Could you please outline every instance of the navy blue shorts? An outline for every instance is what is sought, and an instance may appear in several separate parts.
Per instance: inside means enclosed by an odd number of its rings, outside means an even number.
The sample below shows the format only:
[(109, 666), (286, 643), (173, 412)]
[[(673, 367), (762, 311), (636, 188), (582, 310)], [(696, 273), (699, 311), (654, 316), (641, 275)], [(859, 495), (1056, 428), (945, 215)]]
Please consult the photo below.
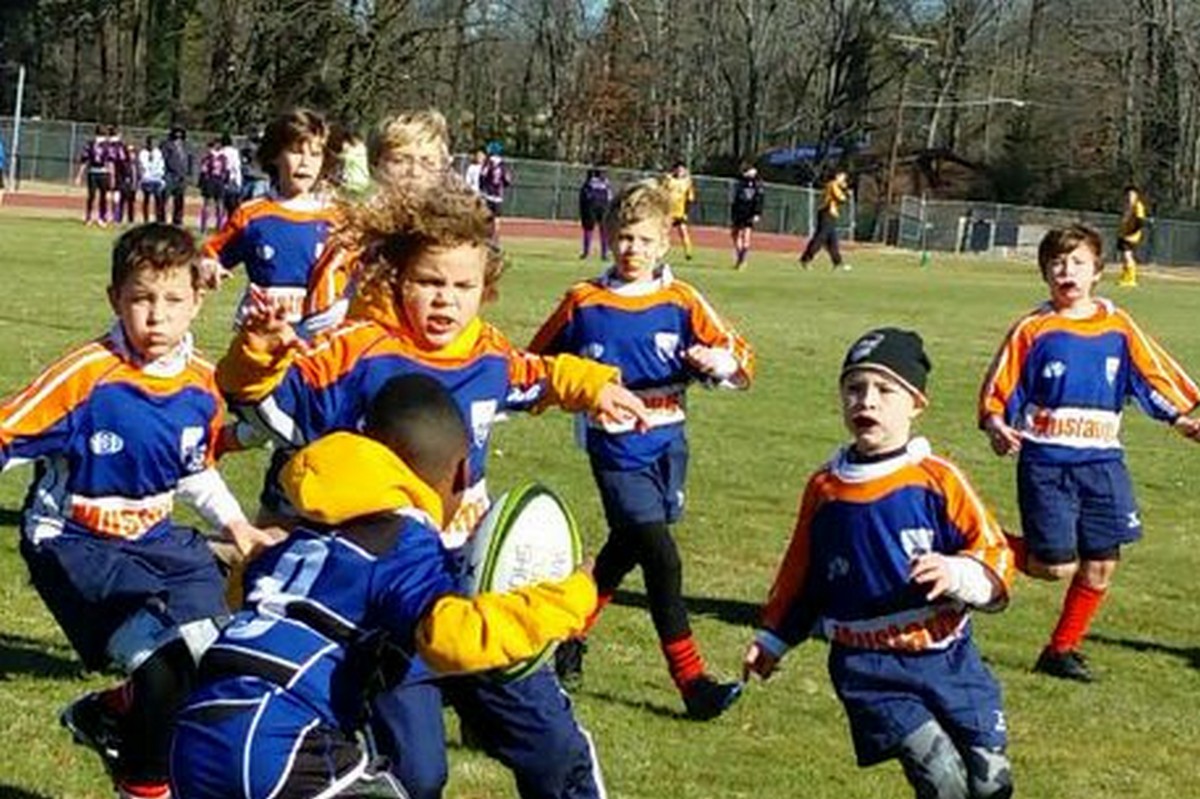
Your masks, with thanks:
[(688, 456), (687, 440), (682, 436), (677, 436), (658, 458), (647, 466), (631, 470), (606, 469), (592, 459), (593, 474), (599, 489), (609, 529), (618, 529), (634, 525), (664, 522), (670, 524), (677, 522), (683, 514)]
[(1087, 560), (1102, 560), (1116, 557), (1121, 546), (1141, 538), (1141, 524), (1129, 474), (1122, 459), (1070, 465), (1049, 464), (1020, 460), (1017, 468), (1018, 498), (1022, 527), (1029, 552), (1045, 564), (1070, 563), (1078, 557)]
[(220, 616), (228, 612), (224, 600), (224, 584), (210, 549), (201, 535), (190, 527), (174, 526), (155, 538), (134, 541), (68, 533), (34, 544), (22, 537), (20, 550), (28, 566), (33, 585), (88, 669), (97, 670), (109, 665), (107, 646), (112, 634), (132, 615), (153, 605), (168, 626)]
[(859, 650), (836, 645), (831, 646), (828, 664), (832, 682), (847, 713), (859, 766), (869, 766), (897, 756), (904, 738), (929, 721), (937, 721), (959, 748), (980, 747), (997, 749), (1007, 746), (1007, 734), (1000, 687), (983, 662), (970, 639), (957, 642), (946, 650), (918, 654)]

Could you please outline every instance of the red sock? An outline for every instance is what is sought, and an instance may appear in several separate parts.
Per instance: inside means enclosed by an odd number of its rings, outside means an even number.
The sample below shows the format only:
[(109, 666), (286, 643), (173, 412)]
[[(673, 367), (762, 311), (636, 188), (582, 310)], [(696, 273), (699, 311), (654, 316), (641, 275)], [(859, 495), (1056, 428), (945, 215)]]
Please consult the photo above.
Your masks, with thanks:
[(599, 593), (596, 607), (592, 613), (587, 619), (583, 630), (579, 637), (583, 638), (587, 636), (598, 621), (600, 614), (613, 598), (613, 594)]
[(1077, 649), (1085, 636), (1108, 590), (1094, 588), (1085, 584), (1078, 580), (1073, 580), (1067, 591), (1058, 623), (1050, 639), (1049, 647), (1052, 651), (1060, 653)]
[(1003, 531), (1008, 546), (1012, 553), (1015, 567), (1021, 573), (1027, 574), (1028, 556), (1026, 544), (1024, 537), (1015, 535), (1007, 531)]
[(700, 654), (692, 636), (689, 632), (683, 637), (671, 642), (662, 642), (661, 647), (667, 662), (672, 679), (681, 692), (685, 690), (688, 684), (705, 673), (705, 664), (703, 658)]
[(117, 783), (118, 797), (122, 799), (170, 799), (171, 795), (169, 783), (139, 782), (122, 780)]

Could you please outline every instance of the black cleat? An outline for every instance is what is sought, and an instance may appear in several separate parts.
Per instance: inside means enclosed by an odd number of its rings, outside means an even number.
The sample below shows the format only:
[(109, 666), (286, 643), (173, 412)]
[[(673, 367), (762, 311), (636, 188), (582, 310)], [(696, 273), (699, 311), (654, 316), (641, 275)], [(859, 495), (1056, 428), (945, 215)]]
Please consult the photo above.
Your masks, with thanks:
[(705, 721), (717, 718), (735, 703), (742, 694), (743, 684), (739, 682), (719, 682), (709, 675), (703, 675), (688, 683), (683, 693), (687, 717), (693, 720)]
[(1041, 653), (1034, 667), (1033, 671), (1059, 678), (1088, 683), (1096, 681), (1083, 655), (1074, 649), (1063, 652), (1056, 652), (1047, 647)]
[(555, 672), (562, 687), (569, 692), (574, 692), (581, 687), (583, 680), (583, 660), (587, 650), (586, 640), (579, 638), (573, 638), (561, 642), (555, 652)]
[(100, 693), (96, 692), (89, 692), (80, 697), (65, 708), (60, 715), (60, 724), (72, 734), (75, 743), (88, 747), (97, 753), (108, 771), (113, 773), (119, 759), (120, 743), (119, 720), (105, 705)]

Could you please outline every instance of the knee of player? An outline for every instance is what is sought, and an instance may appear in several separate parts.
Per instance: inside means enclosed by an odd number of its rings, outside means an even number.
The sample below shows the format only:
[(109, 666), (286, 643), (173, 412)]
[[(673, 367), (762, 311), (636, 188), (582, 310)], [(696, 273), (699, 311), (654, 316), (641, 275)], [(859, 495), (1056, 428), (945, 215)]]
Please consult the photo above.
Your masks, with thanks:
[(966, 765), (953, 741), (941, 726), (934, 721), (928, 721), (904, 739), (898, 756), (906, 776), (920, 799), (970, 799), (973, 795), (969, 793)]
[(1047, 563), (1039, 560), (1032, 555), (1029, 557), (1027, 570), (1029, 575), (1036, 578), (1053, 582), (1071, 580), (1080, 568), (1078, 562), (1073, 560), (1065, 563)]
[(1009, 799), (1014, 793), (1010, 762), (1005, 750), (980, 747), (973, 747), (966, 751), (965, 759), (971, 799)]
[(1117, 566), (1117, 560), (1115, 556), (1110, 557), (1107, 556), (1093, 559), (1086, 559), (1081, 562), (1079, 570), (1079, 579), (1093, 589), (1102, 590), (1107, 589)]

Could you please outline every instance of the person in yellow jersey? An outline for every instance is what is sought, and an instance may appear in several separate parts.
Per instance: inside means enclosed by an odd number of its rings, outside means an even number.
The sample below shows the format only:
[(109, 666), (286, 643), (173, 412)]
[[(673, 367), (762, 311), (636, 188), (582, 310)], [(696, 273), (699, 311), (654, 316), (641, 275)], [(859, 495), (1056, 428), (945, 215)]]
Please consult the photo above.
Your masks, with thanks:
[(825, 185), (822, 194), (817, 219), (816, 229), (811, 236), (800, 258), (800, 265), (806, 269), (823, 246), (828, 250), (835, 270), (850, 271), (850, 265), (844, 262), (839, 248), (838, 225), (841, 208), (848, 198), (848, 173), (843, 169), (839, 169)]
[(1130, 185), (1124, 189), (1124, 207), (1118, 230), (1117, 248), (1122, 260), (1122, 271), (1117, 285), (1124, 287), (1137, 287), (1137, 266), (1136, 249), (1143, 242), (1147, 217), (1146, 208), (1139, 191), (1135, 186)]
[(679, 232), (683, 246), (686, 260), (692, 260), (692, 245), (688, 225), (689, 209), (696, 199), (694, 183), (684, 162), (676, 161), (669, 172), (663, 179), (663, 183), (670, 197), (670, 211), (671, 227)]

